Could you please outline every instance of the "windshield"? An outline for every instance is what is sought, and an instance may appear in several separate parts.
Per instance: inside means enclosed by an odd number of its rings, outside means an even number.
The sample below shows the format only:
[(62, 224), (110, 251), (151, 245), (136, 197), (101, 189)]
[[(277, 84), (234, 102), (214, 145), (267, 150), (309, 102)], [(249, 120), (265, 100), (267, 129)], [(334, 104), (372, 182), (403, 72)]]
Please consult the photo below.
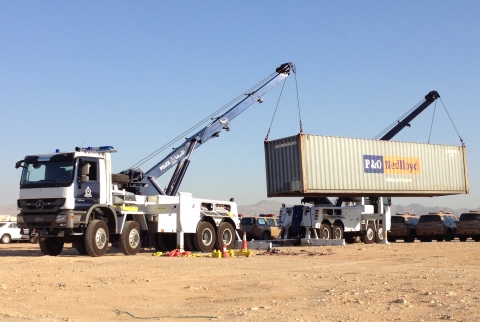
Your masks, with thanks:
[(73, 180), (73, 176), (74, 160), (68, 160), (66, 161), (48, 161), (28, 163), (25, 162), (25, 166), (23, 170), (20, 184), (21, 188), (55, 187), (69, 186)]

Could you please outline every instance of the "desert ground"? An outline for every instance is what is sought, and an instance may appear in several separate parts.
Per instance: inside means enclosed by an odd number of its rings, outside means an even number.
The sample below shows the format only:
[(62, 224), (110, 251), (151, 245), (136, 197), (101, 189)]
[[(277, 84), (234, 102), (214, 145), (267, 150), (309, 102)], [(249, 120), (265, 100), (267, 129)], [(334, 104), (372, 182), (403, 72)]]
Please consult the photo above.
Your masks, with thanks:
[(461, 243), (457, 240), (450, 242), (376, 244), (368, 245), (358, 243), (344, 246), (276, 248), (276, 255), (258, 249), (253, 257), (218, 258), (202, 257), (157, 257), (151, 255), (156, 251), (147, 249), (134, 256), (126, 256), (112, 248), (105, 256), (96, 258), (77, 255), (76, 250), (68, 243), (61, 255), (55, 257), (43, 256), (37, 244), (17, 243), (0, 245), (1, 266), (0, 297), (0, 321), (126, 321), (145, 320), (178, 321), (378, 321), (480, 321), (480, 281), (480, 243), (469, 241)]

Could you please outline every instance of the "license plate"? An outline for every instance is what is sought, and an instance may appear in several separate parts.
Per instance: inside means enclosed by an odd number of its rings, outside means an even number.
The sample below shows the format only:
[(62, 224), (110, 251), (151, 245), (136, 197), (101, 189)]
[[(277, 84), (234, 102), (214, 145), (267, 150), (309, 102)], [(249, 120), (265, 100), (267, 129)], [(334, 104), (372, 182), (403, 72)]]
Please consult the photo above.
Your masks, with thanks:
[(427, 225), (424, 227), (428, 228), (432, 228), (434, 226), (430, 225)]
[(392, 229), (395, 229), (396, 227), (396, 225), (392, 225)]
[(42, 217), (35, 217), (35, 222), (43, 222), (44, 220), (44, 218)]
[(466, 224), (467, 227), (472, 227), (475, 225), (473, 224)]

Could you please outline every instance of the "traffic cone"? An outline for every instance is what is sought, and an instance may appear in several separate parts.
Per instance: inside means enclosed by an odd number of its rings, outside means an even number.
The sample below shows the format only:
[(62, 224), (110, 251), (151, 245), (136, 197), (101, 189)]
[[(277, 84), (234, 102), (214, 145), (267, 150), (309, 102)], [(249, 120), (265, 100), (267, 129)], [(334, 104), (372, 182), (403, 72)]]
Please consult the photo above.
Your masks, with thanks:
[(244, 231), (242, 242), (242, 251), (246, 251), (248, 250), (248, 246), (246, 236), (246, 232)]
[(225, 244), (223, 244), (222, 249), (222, 256), (223, 258), (227, 258), (228, 257), (227, 252), (227, 248)]

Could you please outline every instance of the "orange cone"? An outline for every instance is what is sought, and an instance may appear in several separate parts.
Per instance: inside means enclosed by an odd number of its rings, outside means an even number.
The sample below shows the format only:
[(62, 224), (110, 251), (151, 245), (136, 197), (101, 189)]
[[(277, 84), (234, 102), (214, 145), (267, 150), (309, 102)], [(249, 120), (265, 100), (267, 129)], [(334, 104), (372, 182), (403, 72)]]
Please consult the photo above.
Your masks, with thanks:
[(223, 244), (222, 249), (222, 256), (223, 258), (227, 258), (228, 257), (227, 252), (227, 248), (225, 244)]
[(244, 231), (242, 242), (242, 251), (247, 251), (248, 249), (247, 241), (246, 236), (246, 232)]

